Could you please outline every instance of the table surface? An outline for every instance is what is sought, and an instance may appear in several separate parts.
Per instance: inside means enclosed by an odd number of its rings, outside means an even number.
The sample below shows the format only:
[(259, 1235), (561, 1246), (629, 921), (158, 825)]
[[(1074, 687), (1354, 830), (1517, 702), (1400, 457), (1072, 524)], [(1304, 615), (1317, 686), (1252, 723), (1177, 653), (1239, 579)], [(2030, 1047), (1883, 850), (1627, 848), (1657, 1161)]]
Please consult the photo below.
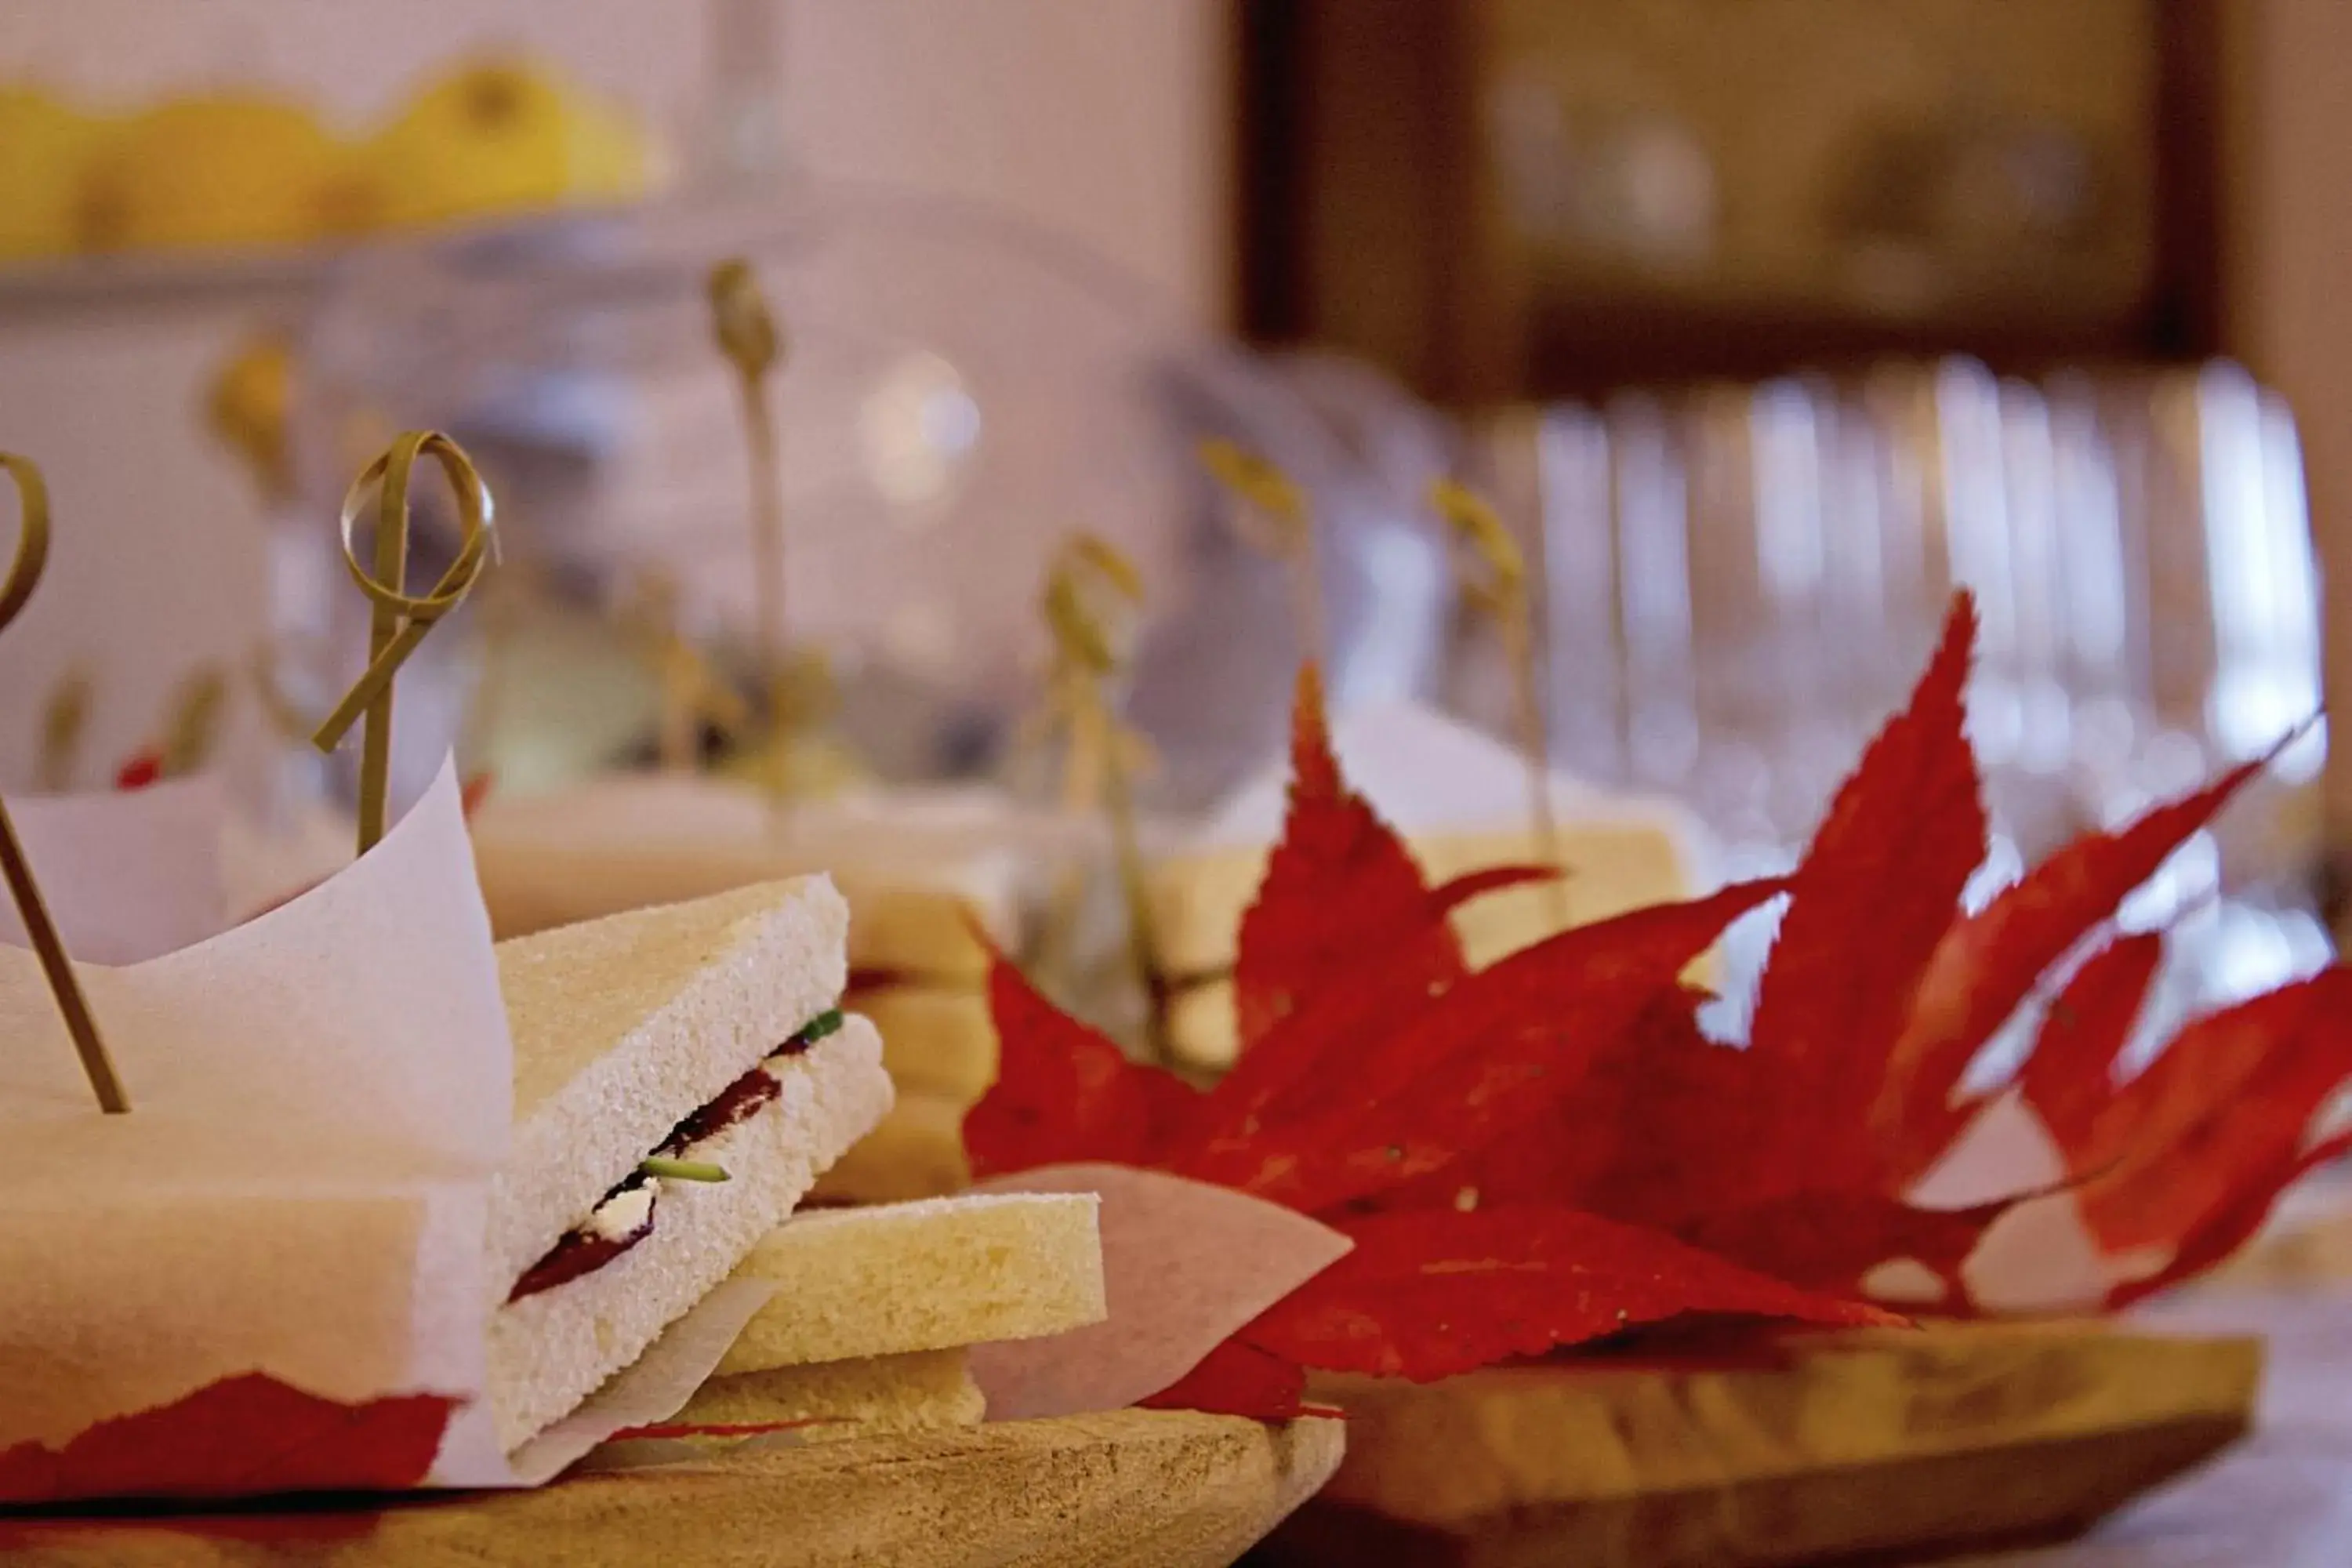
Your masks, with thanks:
[(2273, 1238), (2229, 1279), (2152, 1305), (2133, 1316), (2153, 1327), (2261, 1332), (2269, 1338), (2267, 1372), (2254, 1434), (2206, 1466), (2134, 1503), (2081, 1540), (2059, 1546), (1952, 1559), (1967, 1568), (2342, 1568), (2352, 1560), (2352, 1178), (2338, 1178), (2300, 1193)]

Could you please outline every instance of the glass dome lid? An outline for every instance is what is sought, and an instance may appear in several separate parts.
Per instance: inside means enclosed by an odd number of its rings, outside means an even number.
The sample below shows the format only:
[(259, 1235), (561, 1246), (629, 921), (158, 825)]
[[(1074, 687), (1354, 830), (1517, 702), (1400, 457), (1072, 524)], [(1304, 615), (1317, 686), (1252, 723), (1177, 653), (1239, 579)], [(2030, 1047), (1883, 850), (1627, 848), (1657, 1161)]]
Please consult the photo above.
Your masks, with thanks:
[[(705, 283), (715, 261), (742, 256), (755, 268), (786, 342), (772, 392), (786, 520), (783, 605), (790, 640), (824, 648), (845, 689), (845, 720), (886, 772), (923, 777), (987, 766), (1033, 695), (1046, 638), (1035, 605), (1049, 558), (1070, 531), (1088, 529), (1134, 558), (1149, 588), (1137, 707), (1168, 762), (1164, 794), (1201, 798), (1278, 746), (1296, 647), (1285, 617), (1280, 570), (1233, 537), (1223, 500), (1194, 457), (1202, 438), (1223, 436), (1270, 458), (1308, 490), (1319, 522), (1336, 696), (1394, 696), (1426, 688), (1438, 643), (1444, 574), (1435, 536), (1272, 364), (1196, 330), (1117, 270), (1021, 223), (969, 205), (803, 180), (762, 202), (686, 200), (373, 250), (344, 261), (306, 331), (296, 451), (307, 516), (320, 516), (392, 429), (447, 429), (475, 456), (496, 491), (505, 557), (548, 603), (606, 616), (654, 573), (674, 587), (679, 624), (722, 651), (740, 647), (754, 604), (747, 448), (738, 382), (712, 340)], [(858, 693), (893, 692), (889, 717)]]

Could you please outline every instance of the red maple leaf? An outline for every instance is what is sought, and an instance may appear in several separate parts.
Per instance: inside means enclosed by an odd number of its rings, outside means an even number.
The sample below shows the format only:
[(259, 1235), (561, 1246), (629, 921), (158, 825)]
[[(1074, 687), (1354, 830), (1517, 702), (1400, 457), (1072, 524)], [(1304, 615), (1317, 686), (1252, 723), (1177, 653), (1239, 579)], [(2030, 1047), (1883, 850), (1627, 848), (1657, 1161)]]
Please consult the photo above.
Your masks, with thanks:
[(2150, 812), (2118, 831), (2086, 835), (2055, 853), (1995, 898), (1980, 913), (1955, 922), (1941, 941), (1886, 1065), (1874, 1121), (1897, 1169), (1913, 1176), (1929, 1167), (1969, 1117), (1953, 1092), (1979, 1047), (2023, 1003), (2044, 974), (2097, 927), (2267, 763), (2267, 758), (2237, 766), (2203, 790)]
[(1644, 1224), (1807, 1288), (1856, 1293), (1878, 1265), (1903, 1258), (1924, 1265), (1953, 1287), (1960, 1265), (2000, 1205), (1948, 1215), (1911, 1207), (1871, 1133), (1867, 1112), (1879, 1086), (1878, 1052), (1903, 1028), (1922, 975), (1959, 910), (1960, 890), (1984, 855), (1985, 820), (1960, 700), (1976, 626), (1971, 604), (1960, 596), (1911, 701), (1885, 726), (1835, 799), (1790, 884), (1790, 906), (1769, 961), (1747, 1049), (1713, 1044), (1697, 1027), (1694, 995), (1661, 996), (1632, 1027), (1617, 1032), (1572, 1100), (1582, 1150), (1571, 1171), (1563, 1153), (1502, 1152), (1474, 1183), (1483, 1200), (1560, 1201), (1629, 1223)]
[(1391, 934), (1391, 948), (1367, 947), (1356, 953), (1356, 968), (1344, 984), (1325, 984), (1268, 1030), (1282, 1037), (1275, 1049), (1248, 1049), (1219, 1085), (1213, 1105), (1205, 1109), (1199, 1135), (1205, 1142), (1253, 1138), (1270, 1119), (1322, 1107), (1328, 1073), (1354, 1071), (1352, 1052), (1406, 1011), (1420, 1007), (1466, 973), (1457, 960), (1451, 973), (1436, 975), (1426, 963), (1390, 961), (1396, 948), (1425, 953), (1433, 947), (1425, 929), (1444, 926), (1454, 908), (1487, 892), (1553, 875), (1538, 868), (1503, 868), (1467, 874), (1422, 897), (1420, 926)]
[(1876, 1173), (1864, 1115), (1876, 1083), (1853, 1070), (1853, 1042), (1892, 1038), (1902, 1027), (1923, 974), (1958, 908), (1961, 892), (1986, 853), (1987, 827), (1975, 758), (1965, 737), (1962, 696), (1977, 624), (1972, 600), (1958, 596), (1935, 655), (1908, 707), (1885, 725), (1832, 804), (1791, 882), (1793, 895), (1759, 987), (1748, 1047), (1771, 1062), (1769, 1142), (1752, 1174), (1758, 1179), (1816, 1184), (1860, 1181)]
[[(1241, 936), (1253, 1036), (1236, 1068), (1205, 1097), (1126, 1058), (1109, 1040), (1059, 1013), (999, 956), (989, 989), (1003, 1057), (998, 1082), (965, 1123), (974, 1169), (987, 1173), (1087, 1158), (1159, 1166), (1329, 1216), (1513, 1142), (1520, 1131), (1559, 1111), (1592, 1063), (1678, 984), (1678, 973), (1741, 914), (1780, 893), (1780, 882), (1751, 883), (1557, 934), (1474, 974), (1466, 970), (1448, 917), (1467, 898), (1548, 873), (1501, 868), (1430, 890), (1399, 839), (1338, 776), (1311, 673), (1302, 680), (1293, 745), (1297, 771), (1284, 836)], [(1650, 1321), (1683, 1310), (1753, 1310), (1813, 1321), (1870, 1310), (1764, 1280), (1732, 1299), (1727, 1280), (1750, 1281), (1748, 1272), (1651, 1233), (1652, 1271), (1628, 1278), (1627, 1320)], [(1255, 1355), (1229, 1349), (1159, 1398), (1256, 1413), (1291, 1410), (1304, 1381), (1294, 1359), (1269, 1364), (1262, 1343)], [(1459, 1237), (1439, 1260), (1483, 1258), (1493, 1221), (1442, 1205), (1403, 1211), (1400, 1235)], [(1581, 1318), (1555, 1322), (1543, 1344), (1590, 1337)], [(1671, 1268), (1693, 1269), (1690, 1301), (1677, 1306)], [(1642, 1233), (1587, 1215), (1593, 1237)], [(1518, 1343), (1533, 1331), (1517, 1329), (1468, 1341)], [(1556, 1279), (1580, 1278), (1564, 1259), (1544, 1265)], [(1395, 1351), (1416, 1364), (1429, 1352), (1416, 1342)], [(1401, 1333), (1437, 1332), (1400, 1319)], [(1595, 1321), (1615, 1326), (1614, 1305)]]
[(1256, 898), (1241, 921), (1234, 977), (1240, 1042), (1245, 1051), (1296, 1009), (1307, 994), (1359, 970), (1366, 951), (1383, 952), (1383, 963), (1429, 984), (1451, 981), (1463, 972), (1463, 955), (1450, 925), (1426, 919), (1427, 891), (1418, 867), (1394, 832), (1342, 780), (1329, 742), (1317, 667), (1310, 663), (1300, 669), (1294, 710), (1290, 782), (1284, 835), (1272, 852)]
[(1057, 1163), (1101, 1161), (1152, 1165), (1195, 1113), (1196, 1092), (1175, 1077), (1135, 1065), (1105, 1036), (1064, 1013), (1035, 990), (1014, 964), (997, 952), (990, 969), (988, 997), (1002, 1055), (997, 1083), (965, 1117), (963, 1135), (974, 1175), (982, 1176)]
[(2089, 1142), (2095, 1125), (2115, 1093), (2115, 1068), (2163, 956), (2163, 939), (2153, 932), (2117, 939), (2084, 963), (2053, 1001), (2040, 1028), (2021, 1075), (2021, 1093), (2061, 1147), (2074, 1152), (2075, 1173), (2084, 1173), (2105, 1161), (2092, 1155)]
[(2113, 1252), (2176, 1246), (2229, 1212), (2269, 1173), (2296, 1166), (2314, 1119), (2352, 1074), (2352, 972), (2337, 967), (2192, 1023), (2139, 1076), (2120, 1086), (2065, 1147), (2071, 1169), (2084, 1180), (2079, 1204), (2091, 1231)]
[(1847, 1326), (1895, 1324), (1902, 1320), (1873, 1307), (1808, 1293), (1643, 1227), (1622, 1225), (1567, 1208), (1528, 1206), (1391, 1213), (1338, 1222), (1357, 1244), (1352, 1251), (1244, 1329), (1247, 1342), (1310, 1367), (1428, 1380), (1611, 1336), (1632, 1327), (1695, 1314), (1759, 1316), (1791, 1321)]
[(1209, 1414), (1237, 1415), (1262, 1421), (1287, 1421), (1313, 1412), (1305, 1403), (1306, 1373), (1299, 1363), (1237, 1338), (1227, 1338), (1180, 1381), (1139, 1402), (1142, 1408), (1197, 1411)]
[[(1311, 672), (1301, 679), (1285, 835), (1240, 934), (1236, 977), (1244, 1054), (1220, 1084), (1197, 1095), (1054, 1011), (1001, 962), (991, 989), (1005, 1053), (1002, 1079), (968, 1123), (986, 1171), (1083, 1157), (1156, 1165), (1292, 1205), (1356, 1234), (1359, 1248), (1238, 1336), (1273, 1363), (1230, 1347), (1160, 1399), (1252, 1410), (1287, 1409), (1288, 1365), (1433, 1374), (1612, 1335), (1627, 1325), (1742, 1312), (1803, 1321), (1883, 1321), (1858, 1299), (1879, 1265), (1907, 1259), (1943, 1281), (1948, 1310), (1969, 1311), (1961, 1268), (1986, 1226), (2017, 1197), (1951, 1213), (1914, 1208), (1905, 1195), (1984, 1105), (1959, 1093), (1962, 1071), (1999, 1027), (2054, 984), (2124, 900), (2244, 784), (2251, 766), (2125, 827), (2067, 846), (1973, 917), (1958, 902), (1984, 852), (1985, 817), (1961, 706), (1976, 622), (1963, 595), (1913, 697), (1867, 749), (1792, 877), (1565, 931), (1472, 973), (1447, 921), (1462, 900), (1536, 873), (1500, 869), (1429, 891), (1401, 840), (1339, 775)], [(2208, 1267), (2250, 1234), (2283, 1186), (2337, 1143), (2312, 1144), (2314, 1115), (2352, 1071), (2343, 970), (2193, 1025), (2154, 1069), (2126, 1082), (2116, 1069), (2161, 950), (2153, 936), (2123, 938), (2095, 955), (2059, 991), (2019, 1087), (2065, 1152), (2084, 1215), (2112, 1247), (2163, 1245), (2169, 1258), (2119, 1299)], [(1791, 905), (1763, 975), (1750, 1042), (1738, 1048), (1706, 1039), (1679, 973), (1739, 914), (1785, 889)]]
[[(1579, 1097), (1579, 1121), (1612, 1123), (1606, 1157), (1587, 1157), (1553, 1194), (1609, 1216), (1641, 1221), (1804, 1287), (1854, 1292), (1879, 1264), (1906, 1258), (1943, 1279), (1951, 1308), (1968, 1310), (1958, 1268), (2005, 1203), (1940, 1214), (1905, 1203), (1908, 1184), (1943, 1155), (1984, 1102), (1958, 1095), (1959, 1076), (1988, 1039), (2250, 775), (2247, 768), (2114, 833), (2093, 835), (2062, 850), (1972, 918), (1956, 906), (1984, 826), (1958, 701), (1973, 623), (1962, 600), (1909, 707), (1887, 726), (1843, 791), (1792, 881), (1791, 909), (1767, 967), (1748, 1049), (1712, 1047), (1683, 1014), (1653, 1015), (1645, 1039), (1622, 1038)], [(2116, 1068), (2160, 954), (2159, 937), (2125, 937), (2082, 966), (2052, 1005), (2020, 1087), (2068, 1156), (2086, 1217), (2114, 1249), (2171, 1244), (2175, 1257), (2245, 1237), (2243, 1200), (2262, 1194), (2255, 1218), (2294, 1173), (2305, 1123), (2352, 1066), (2291, 997), (2185, 1034), (2173, 1062), (2126, 1086)], [(1508, 1170), (1488, 1173), (1483, 1193), (1531, 1196)]]
[(1678, 987), (1654, 997), (1634, 1022), (1609, 1041), (1573, 1095), (1573, 1122), (1560, 1135), (1503, 1140), (1447, 1176), (1441, 1190), (1402, 1192), (1391, 1200), (1395, 1207), (1436, 1201), (1473, 1204), (1565, 1202), (1620, 1220), (1673, 1230), (1717, 1205), (1726, 1171), (1742, 1171), (1753, 1156), (1746, 1150), (1756, 1058), (1708, 1039), (1698, 1024), (1697, 1012), (1711, 998), (1702, 990)]
[[(1386, 1028), (1359, 1036), (1346, 1097), (1318, 1095), (1291, 1121), (1263, 1114), (1239, 1133), (1213, 1119), (1225, 1086), (1212, 1093), (1202, 1117), (1212, 1133), (1174, 1163), (1180, 1173), (1235, 1187), (1311, 1214), (1426, 1176), (1539, 1119), (1575, 1089), (1602, 1043), (1629, 1026), (1731, 921), (1778, 892), (1777, 882), (1741, 884), (1696, 902), (1657, 906), (1557, 934), (1389, 1014)], [(1261, 1042), (1260, 1051), (1279, 1049), (1279, 1033)], [(1302, 1030), (1314, 1023), (1312, 1006), (1297, 1020)]]
[(1958, 1308), (1965, 1304), (1961, 1268), (1989, 1226), (2011, 1205), (2002, 1200), (1956, 1210), (1922, 1209), (1869, 1189), (1818, 1186), (1783, 1193), (1762, 1201), (1732, 1201), (1674, 1227), (1675, 1234), (1701, 1247), (1808, 1289), (1853, 1296), (1868, 1294), (1870, 1275), (1883, 1265), (1905, 1261), (1926, 1268), (1942, 1286), (1937, 1304)]
[(237, 1497), (318, 1490), (396, 1490), (415, 1487), (427, 1475), (457, 1402), (434, 1394), (394, 1395), (352, 1406), (307, 1393), (255, 1372), (221, 1380), (170, 1404), (98, 1423), (55, 1449), (30, 1441), (0, 1452), (0, 1503), (41, 1503), (110, 1497)]
[(2242, 1172), (2242, 1184), (2224, 1205), (2180, 1236), (2168, 1260), (2154, 1274), (2110, 1291), (2107, 1306), (2117, 1310), (2199, 1275), (2224, 1262), (2254, 1236), (2268, 1216), (2280, 1194), (2304, 1175), (2352, 1152), (2352, 1130), (2333, 1135), (2285, 1159)]

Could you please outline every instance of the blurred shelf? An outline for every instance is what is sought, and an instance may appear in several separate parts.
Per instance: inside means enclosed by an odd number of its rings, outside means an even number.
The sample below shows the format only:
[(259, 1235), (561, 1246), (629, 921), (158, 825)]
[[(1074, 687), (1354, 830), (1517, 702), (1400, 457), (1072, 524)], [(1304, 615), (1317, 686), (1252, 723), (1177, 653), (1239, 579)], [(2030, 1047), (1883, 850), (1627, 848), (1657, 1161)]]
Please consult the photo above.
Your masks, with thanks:
[(426, 252), (446, 247), (495, 245), (509, 240), (536, 240), (565, 229), (591, 226), (633, 211), (634, 207), (582, 205), (487, 220), (301, 245), (85, 253), (0, 265), (0, 325), (15, 319), (51, 320), (62, 314), (114, 314), (308, 300), (345, 268), (390, 251)]

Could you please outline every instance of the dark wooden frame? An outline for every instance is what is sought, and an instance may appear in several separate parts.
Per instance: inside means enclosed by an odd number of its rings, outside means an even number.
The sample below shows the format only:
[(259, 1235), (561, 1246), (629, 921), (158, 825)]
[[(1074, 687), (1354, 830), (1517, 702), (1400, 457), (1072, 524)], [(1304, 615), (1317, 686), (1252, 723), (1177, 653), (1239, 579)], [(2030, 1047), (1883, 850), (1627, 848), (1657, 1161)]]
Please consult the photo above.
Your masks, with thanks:
[(1245, 334), (1261, 344), (1319, 343), (1366, 356), (1438, 402), (1463, 406), (1585, 392), (1632, 382), (1768, 374), (1801, 364), (1834, 364), (1886, 354), (1977, 353), (2000, 369), (2030, 372), (2057, 362), (2192, 358), (2221, 351), (2223, 310), (2219, 226), (2222, 0), (2155, 0), (2158, 55), (2158, 273), (2144, 309), (2123, 325), (1909, 328), (1845, 318), (1774, 320), (1612, 300), (1606, 311), (1533, 330), (1526, 281), (1502, 237), (1485, 229), (1496, 209), (1472, 118), (1481, 0), (1234, 0), (1239, 89), (1237, 313)]

